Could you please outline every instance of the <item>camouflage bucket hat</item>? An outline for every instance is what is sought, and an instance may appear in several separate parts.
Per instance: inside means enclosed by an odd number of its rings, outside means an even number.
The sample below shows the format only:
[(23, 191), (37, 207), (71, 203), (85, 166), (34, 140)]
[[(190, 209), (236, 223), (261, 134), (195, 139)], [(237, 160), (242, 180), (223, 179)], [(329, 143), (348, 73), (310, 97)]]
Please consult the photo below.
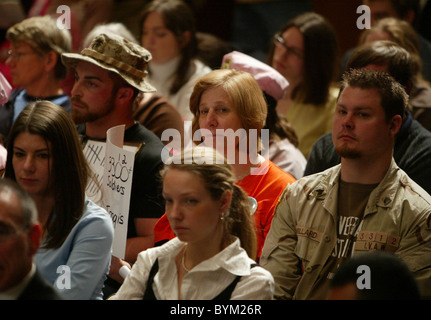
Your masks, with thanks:
[(78, 61), (85, 61), (96, 65), (106, 70), (114, 72), (121, 76), (124, 80), (134, 87), (143, 92), (156, 92), (155, 88), (144, 80), (148, 73), (147, 70), (148, 64), (152, 57), (149, 51), (138, 45), (120, 36), (101, 34), (94, 39), (88, 48), (84, 48), (80, 54), (74, 53), (66, 53), (62, 54), (62, 62), (69, 68), (75, 66)]

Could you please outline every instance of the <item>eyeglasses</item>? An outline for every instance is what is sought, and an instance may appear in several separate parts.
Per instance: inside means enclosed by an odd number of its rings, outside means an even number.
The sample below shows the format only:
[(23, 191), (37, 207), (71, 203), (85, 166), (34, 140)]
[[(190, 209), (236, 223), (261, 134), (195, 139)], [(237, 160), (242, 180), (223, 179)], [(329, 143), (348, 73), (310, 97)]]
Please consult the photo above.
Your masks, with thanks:
[(281, 35), (282, 34), (276, 34), (273, 39), (273, 43), (277, 46), (280, 47), (280, 46), (284, 48), (286, 50), (288, 54), (291, 54), (295, 56), (300, 59), (303, 59), (303, 54), (300, 49), (293, 47), (287, 46), (284, 39)]
[(13, 239), (19, 236), (19, 234), (27, 229), (26, 227), (15, 228), (15, 227), (10, 224), (4, 222), (0, 222), (0, 243), (3, 243)]
[(15, 52), (11, 50), (8, 50), (8, 57), (13, 59), (17, 61), (19, 61), (22, 56), (32, 54), (37, 54), (34, 52)]

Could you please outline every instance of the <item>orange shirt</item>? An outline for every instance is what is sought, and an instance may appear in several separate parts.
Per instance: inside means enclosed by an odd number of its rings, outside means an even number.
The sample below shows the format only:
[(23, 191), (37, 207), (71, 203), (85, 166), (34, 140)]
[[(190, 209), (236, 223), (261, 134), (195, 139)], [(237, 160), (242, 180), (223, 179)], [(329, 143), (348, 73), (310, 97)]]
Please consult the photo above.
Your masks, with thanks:
[[(257, 238), (257, 254), (259, 258), (263, 247), (266, 236), (269, 231), (275, 210), (279, 197), (287, 185), (294, 182), (295, 178), (281, 169), (269, 160), (265, 160), (264, 164), (268, 164), (268, 170), (263, 174), (250, 174), (241, 180), (237, 181), (237, 185), (241, 186), (249, 196), (255, 198), (258, 204), (254, 217), (254, 221)], [(159, 220), (155, 227), (155, 244), (157, 245), (159, 242), (169, 240), (176, 237), (169, 224), (166, 213)]]
[(260, 257), (261, 251), (270, 228), (274, 212), (280, 196), (288, 184), (294, 183), (295, 178), (281, 169), (269, 160), (267, 160), (269, 164), (268, 171), (262, 175), (256, 175), (250, 174), (241, 180), (237, 181), (237, 185), (241, 186), (249, 196), (254, 198), (257, 200), (258, 206), (254, 216), (254, 221), (257, 238), (257, 256)]

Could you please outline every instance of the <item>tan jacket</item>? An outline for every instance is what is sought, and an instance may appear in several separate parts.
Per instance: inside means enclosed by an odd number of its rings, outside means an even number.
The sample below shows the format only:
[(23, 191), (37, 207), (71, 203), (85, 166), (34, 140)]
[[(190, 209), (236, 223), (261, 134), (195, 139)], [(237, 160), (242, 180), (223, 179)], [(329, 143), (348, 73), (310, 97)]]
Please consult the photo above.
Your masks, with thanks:
[[(286, 188), (280, 199), (270, 230), (267, 236), (260, 261), (261, 265), (273, 274), (275, 281), (275, 299), (307, 299), (315, 282), (337, 241), (336, 221), (340, 169), (338, 165), (323, 172), (302, 178)], [(392, 164), (382, 181), (370, 195), (363, 218), (362, 225), (353, 248), (353, 255), (371, 250), (383, 250), (393, 252), (405, 261), (417, 280), (423, 297), (431, 299), (431, 197), (402, 171), (392, 159)]]

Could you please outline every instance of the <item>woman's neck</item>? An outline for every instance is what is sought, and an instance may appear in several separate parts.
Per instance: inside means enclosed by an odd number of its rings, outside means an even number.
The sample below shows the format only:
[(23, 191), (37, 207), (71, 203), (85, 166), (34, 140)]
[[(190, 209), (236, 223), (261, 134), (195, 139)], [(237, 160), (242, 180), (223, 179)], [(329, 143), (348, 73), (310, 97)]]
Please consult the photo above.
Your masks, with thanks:
[(247, 162), (246, 163), (242, 163), (239, 161), (235, 161), (235, 163), (231, 164), (232, 167), (236, 177), (237, 181), (241, 180), (250, 174), (254, 169), (258, 167), (263, 163), (264, 159), (263, 157), (258, 154), (255, 155), (254, 159), (247, 158)]
[(35, 201), (38, 212), (38, 218), (43, 230), (46, 230), (46, 224), (49, 218), (53, 211), (55, 203), (55, 198), (53, 197), (39, 196), (32, 196), (33, 200)]
[(223, 223), (220, 219), (220, 226), (212, 237), (205, 241), (193, 242), (188, 242), (185, 248), (182, 252), (184, 263), (187, 269), (189, 270), (204, 261), (209, 259), (214, 256), (220, 252), (228, 245), (223, 237)]

